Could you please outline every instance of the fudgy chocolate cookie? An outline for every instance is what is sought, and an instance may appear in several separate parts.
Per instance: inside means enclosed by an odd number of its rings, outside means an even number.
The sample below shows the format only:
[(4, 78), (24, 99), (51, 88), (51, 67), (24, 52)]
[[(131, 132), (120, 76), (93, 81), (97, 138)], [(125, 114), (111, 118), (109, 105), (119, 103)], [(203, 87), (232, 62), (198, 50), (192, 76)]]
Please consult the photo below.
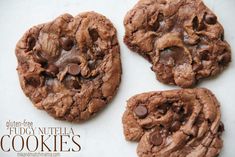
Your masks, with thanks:
[(124, 41), (129, 48), (143, 56), (152, 63), (152, 69), (156, 74), (158, 80), (166, 84), (175, 84), (182, 87), (189, 87), (195, 84), (198, 80), (216, 75), (224, 69), (231, 60), (231, 52), (230, 47), (224, 39), (224, 31), (215, 14), (207, 8), (201, 0), (140, 0), (127, 14), (124, 21), (125, 29), (126, 31)]
[(51, 22), (43, 24), (33, 27), (27, 31), (16, 45), (16, 54), (18, 61), (18, 72), (21, 86), (24, 92), (38, 108), (45, 110), (54, 117), (60, 119), (77, 122), (86, 120), (103, 108), (112, 98), (115, 94), (119, 86), (121, 77), (121, 69), (120, 52), (116, 34), (116, 30), (110, 21), (100, 14), (93, 12), (85, 12), (74, 17), (68, 14), (61, 15)]
[(223, 124), (221, 120), (220, 106), (214, 95), (209, 90), (200, 88), (193, 89), (186, 89), (145, 93), (134, 96), (128, 100), (127, 108), (123, 116), (124, 133), (127, 140), (139, 142), (137, 152), (140, 157), (215, 157), (219, 154), (223, 144), (221, 137), (221, 135), (224, 130)]

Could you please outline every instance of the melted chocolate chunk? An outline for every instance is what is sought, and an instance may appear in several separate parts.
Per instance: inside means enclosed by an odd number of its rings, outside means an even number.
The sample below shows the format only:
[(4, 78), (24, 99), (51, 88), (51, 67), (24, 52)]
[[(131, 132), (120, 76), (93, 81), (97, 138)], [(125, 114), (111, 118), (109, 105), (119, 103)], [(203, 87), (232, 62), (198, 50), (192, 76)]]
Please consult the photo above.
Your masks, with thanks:
[(205, 19), (206, 23), (211, 24), (209, 25), (213, 25), (216, 24), (217, 20), (217, 17), (215, 15), (211, 14), (206, 14)]
[(59, 73), (59, 69), (56, 65), (52, 64), (50, 64), (47, 69), (46, 72), (51, 76), (55, 76)]

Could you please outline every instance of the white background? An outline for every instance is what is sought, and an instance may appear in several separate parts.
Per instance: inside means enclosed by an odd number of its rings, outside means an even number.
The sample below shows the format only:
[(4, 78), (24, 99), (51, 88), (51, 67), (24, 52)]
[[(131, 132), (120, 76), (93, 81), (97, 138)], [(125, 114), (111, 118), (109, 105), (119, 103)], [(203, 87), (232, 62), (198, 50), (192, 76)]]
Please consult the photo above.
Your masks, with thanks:
[[(155, 75), (150, 69), (150, 64), (144, 59), (131, 51), (123, 44), (122, 39), (124, 35), (123, 19), (127, 11), (133, 7), (137, 0), (0, 0), (0, 135), (6, 134), (5, 124), (7, 120), (24, 120), (33, 121), (35, 126), (44, 126), (73, 127), (75, 131), (81, 135), (81, 142), (82, 150), (78, 153), (62, 153), (61, 157), (93, 157), (97, 156), (102, 157), (136, 157), (136, 143), (126, 142), (123, 136), (121, 118), (124, 111), (127, 99), (135, 94), (148, 91), (173, 89), (178, 87), (164, 85), (155, 80)], [(123, 71), (122, 80), (118, 93), (113, 101), (108, 106), (108, 107), (93, 119), (82, 124), (74, 124), (67, 122), (55, 120), (43, 111), (37, 110), (23, 93), (20, 87), (16, 70), (17, 63), (14, 51), (16, 43), (27, 29), (34, 25), (49, 21), (66, 12), (75, 15), (83, 11), (90, 11), (92, 10), (101, 13), (111, 20), (117, 29), (119, 41), (121, 46), (121, 55)], [(235, 157), (235, 147), (234, 143), (235, 137), (235, 65), (233, 61), (228, 68), (218, 77), (201, 82), (198, 86), (210, 89), (217, 97), (221, 103), (222, 119), (225, 125), (224, 142), (224, 146), (221, 157)], [(223, 24), (225, 31), (225, 38), (230, 44), (233, 50), (235, 50), (235, 0), (205, 0), (205, 3), (218, 15), (219, 21)], [(4, 153), (0, 150), (0, 157), (12, 157), (16, 156), (16, 152)]]

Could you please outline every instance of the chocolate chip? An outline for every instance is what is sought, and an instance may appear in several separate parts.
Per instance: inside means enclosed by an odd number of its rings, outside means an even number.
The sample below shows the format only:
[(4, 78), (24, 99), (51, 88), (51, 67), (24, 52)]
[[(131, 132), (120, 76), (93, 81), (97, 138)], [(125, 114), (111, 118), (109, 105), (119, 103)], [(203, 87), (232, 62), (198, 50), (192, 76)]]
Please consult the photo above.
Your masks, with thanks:
[(161, 133), (156, 132), (152, 132), (154, 133), (151, 133), (149, 139), (150, 143), (154, 145), (154, 146), (158, 146), (162, 144), (163, 140), (163, 139), (160, 134)]
[(72, 63), (68, 65), (68, 73), (72, 75), (78, 75), (79, 74), (81, 70), (79, 65), (74, 63)]
[(92, 41), (96, 41), (99, 37), (99, 35), (96, 29), (88, 29), (90, 37), (91, 37)]
[(207, 23), (211, 25), (212, 25), (216, 24), (217, 20), (217, 17), (215, 15), (211, 14), (206, 14), (205, 17), (206, 24)]
[(69, 51), (71, 50), (74, 45), (74, 44), (73, 40), (69, 38), (64, 37), (62, 38), (61, 39), (61, 45), (64, 50)]
[(140, 118), (145, 118), (147, 116), (148, 112), (147, 108), (145, 106), (141, 105), (140, 105), (138, 106), (134, 109), (134, 111), (135, 115)]
[(36, 39), (33, 37), (28, 37), (27, 40), (27, 48), (28, 46), (27, 50), (29, 51), (33, 49), (33, 48), (36, 44)]
[(50, 64), (47, 69), (47, 73), (52, 76), (56, 76), (59, 72), (59, 68), (55, 65), (54, 64)]
[(170, 129), (171, 132), (174, 132), (179, 130), (181, 125), (182, 124), (178, 121), (174, 121)]

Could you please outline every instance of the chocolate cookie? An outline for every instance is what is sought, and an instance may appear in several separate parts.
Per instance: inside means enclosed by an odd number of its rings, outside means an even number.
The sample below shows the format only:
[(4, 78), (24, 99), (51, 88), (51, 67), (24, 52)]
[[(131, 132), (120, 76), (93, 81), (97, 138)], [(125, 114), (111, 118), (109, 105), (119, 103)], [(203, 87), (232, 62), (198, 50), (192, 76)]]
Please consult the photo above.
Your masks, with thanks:
[(189, 87), (195, 84), (198, 80), (216, 75), (224, 69), (231, 60), (231, 52), (229, 44), (224, 39), (224, 31), (215, 14), (207, 8), (201, 0), (141, 0), (126, 15), (124, 22), (126, 32), (125, 34), (124, 41), (129, 48), (143, 56), (152, 63), (152, 69), (156, 74), (158, 80), (166, 84), (174, 84), (183, 87)]
[(224, 130), (223, 124), (220, 119), (221, 119), (220, 107), (218, 102), (213, 94), (209, 90), (201, 88), (197, 88), (193, 89), (187, 89), (175, 90), (160, 92), (153, 92), (140, 94), (128, 99), (127, 108), (123, 116), (124, 133), (127, 140), (139, 142), (137, 150), (139, 157), (212, 157), (216, 157), (222, 148), (223, 144), (221, 137), (221, 135)]
[(16, 46), (16, 54), (18, 61), (18, 72), (21, 86), (24, 92), (37, 107), (46, 111), (54, 117), (60, 119), (77, 122), (86, 120), (103, 108), (114, 96), (119, 86), (121, 78), (121, 69), (120, 52), (116, 34), (116, 30), (110, 21), (103, 16), (94, 12), (85, 12), (74, 17), (68, 14), (61, 15), (51, 22), (39, 25), (31, 28), (25, 33)]

